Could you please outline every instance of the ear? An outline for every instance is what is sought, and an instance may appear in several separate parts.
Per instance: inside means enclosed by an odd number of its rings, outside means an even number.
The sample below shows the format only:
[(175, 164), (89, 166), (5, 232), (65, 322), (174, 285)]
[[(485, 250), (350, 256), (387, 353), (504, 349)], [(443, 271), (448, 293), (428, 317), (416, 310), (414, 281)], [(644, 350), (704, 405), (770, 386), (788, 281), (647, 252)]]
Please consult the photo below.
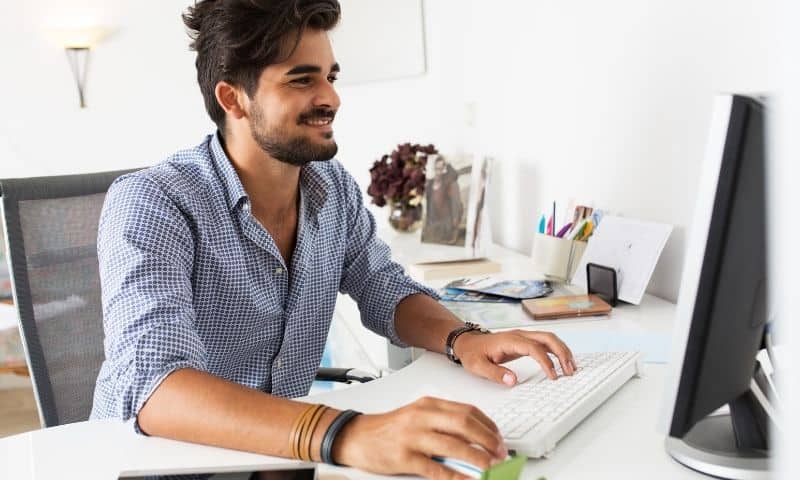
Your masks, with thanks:
[(224, 111), (232, 116), (236, 119), (242, 119), (246, 114), (246, 108), (244, 100), (245, 95), (243, 90), (224, 81), (219, 81), (215, 87), (215, 96), (218, 103)]

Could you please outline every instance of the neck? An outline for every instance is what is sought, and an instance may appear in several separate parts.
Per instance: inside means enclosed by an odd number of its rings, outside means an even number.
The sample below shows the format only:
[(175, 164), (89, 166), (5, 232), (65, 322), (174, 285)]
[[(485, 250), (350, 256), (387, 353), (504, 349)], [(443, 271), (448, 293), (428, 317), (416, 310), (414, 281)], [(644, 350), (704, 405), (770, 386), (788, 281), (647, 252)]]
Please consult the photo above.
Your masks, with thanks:
[(250, 200), (252, 208), (271, 218), (279, 218), (296, 208), (298, 199), (300, 167), (288, 164), (272, 157), (265, 152), (261, 148), (249, 134), (233, 133), (229, 131), (225, 135), (224, 148)]

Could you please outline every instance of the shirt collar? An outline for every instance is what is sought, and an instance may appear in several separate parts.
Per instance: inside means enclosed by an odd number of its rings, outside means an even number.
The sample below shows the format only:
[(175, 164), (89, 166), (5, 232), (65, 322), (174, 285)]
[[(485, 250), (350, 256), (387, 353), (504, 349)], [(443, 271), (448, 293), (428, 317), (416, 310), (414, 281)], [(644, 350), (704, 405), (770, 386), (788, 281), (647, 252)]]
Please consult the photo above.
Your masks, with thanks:
[[(236, 209), (242, 203), (242, 199), (248, 199), (248, 196), (237, 174), (222, 145), (219, 132), (215, 132), (210, 141), (210, 147), (212, 159), (221, 176), (228, 199), (230, 210)], [(331, 184), (316, 167), (315, 162), (302, 167), (300, 177), (300, 187), (307, 200), (308, 213), (315, 215), (326, 201)]]
[(211, 136), (210, 147), (212, 160), (221, 176), (223, 184), (228, 200), (230, 209), (232, 210), (239, 206), (243, 199), (248, 199), (247, 194), (232, 164), (226, 154), (222, 145), (219, 132), (217, 132)]

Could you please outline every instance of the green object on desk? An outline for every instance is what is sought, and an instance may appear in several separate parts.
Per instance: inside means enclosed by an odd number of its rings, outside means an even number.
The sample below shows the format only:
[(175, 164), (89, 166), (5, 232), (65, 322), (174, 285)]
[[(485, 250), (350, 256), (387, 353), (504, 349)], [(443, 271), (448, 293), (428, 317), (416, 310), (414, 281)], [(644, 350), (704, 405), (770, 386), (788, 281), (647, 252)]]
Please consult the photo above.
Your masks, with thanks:
[(504, 462), (492, 467), (482, 473), (481, 480), (518, 480), (522, 470), (527, 460), (527, 456), (515, 456)]

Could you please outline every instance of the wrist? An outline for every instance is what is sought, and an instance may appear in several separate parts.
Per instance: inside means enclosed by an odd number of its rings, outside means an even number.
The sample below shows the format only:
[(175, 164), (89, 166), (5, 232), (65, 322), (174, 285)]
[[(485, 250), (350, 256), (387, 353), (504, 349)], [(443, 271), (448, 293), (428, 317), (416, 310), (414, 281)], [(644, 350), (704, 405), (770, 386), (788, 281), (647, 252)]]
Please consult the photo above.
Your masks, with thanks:
[(358, 431), (360, 431), (363, 424), (367, 419), (367, 415), (357, 415), (345, 424), (336, 437), (331, 450), (331, 457), (336, 464), (350, 466), (363, 464), (362, 459), (359, 458), (359, 450)]
[(322, 462), (321, 453), (321, 448), (325, 433), (340, 412), (330, 407), (323, 415), (319, 423), (318, 428), (314, 431), (312, 441), (312, 461), (318, 462)]
[(456, 358), (463, 359), (465, 354), (470, 351), (470, 347), (465, 347), (465, 344), (468, 344), (470, 339), (483, 334), (479, 331), (468, 331), (458, 336), (453, 342), (452, 350)]
[(456, 364), (461, 364), (460, 357), (455, 350), (456, 343), (464, 336), (470, 334), (487, 334), (489, 331), (477, 324), (470, 322), (466, 322), (461, 326), (454, 329), (450, 332), (445, 343), (445, 353), (448, 358)]

